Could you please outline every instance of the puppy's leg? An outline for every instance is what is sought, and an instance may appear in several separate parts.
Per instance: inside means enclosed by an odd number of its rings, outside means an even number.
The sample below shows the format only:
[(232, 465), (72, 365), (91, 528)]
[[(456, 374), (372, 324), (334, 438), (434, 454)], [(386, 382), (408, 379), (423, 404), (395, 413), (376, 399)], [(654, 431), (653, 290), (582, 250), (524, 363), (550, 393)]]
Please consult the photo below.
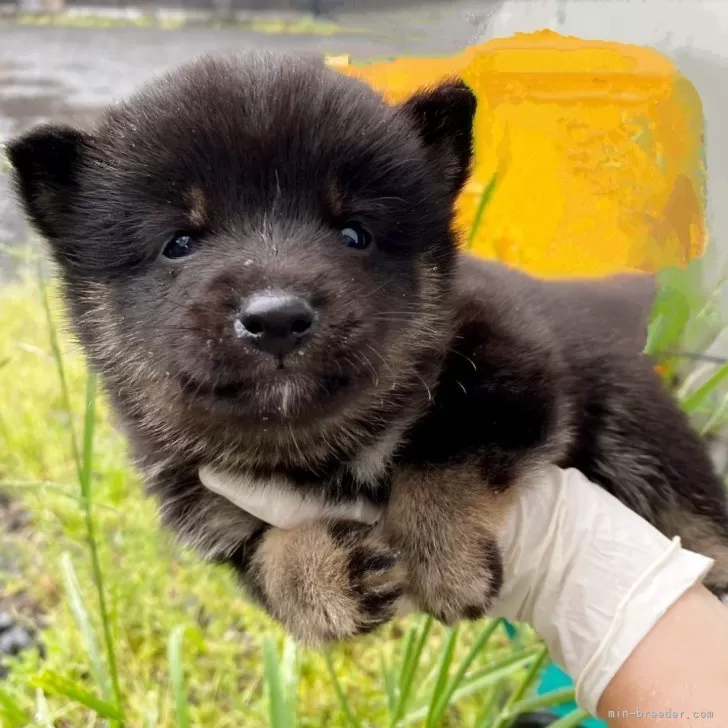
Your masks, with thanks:
[(728, 499), (724, 482), (717, 475), (706, 445), (647, 360), (638, 361), (613, 355), (587, 364), (581, 370), (585, 403), (581, 409), (587, 413), (572, 464), (669, 537), (680, 536), (684, 547), (714, 559), (715, 563), (704, 582), (717, 596), (728, 596)]
[(394, 615), (397, 601), (403, 592), (405, 573), (395, 553), (377, 533), (377, 528), (347, 521), (332, 521), (306, 525), (291, 530), (269, 529), (260, 537), (251, 557), (247, 559), (245, 580), (264, 607), (298, 640), (314, 646), (342, 640), (369, 632), (390, 620)]
[[(695, 513), (695, 509), (671, 504), (658, 513), (658, 526), (669, 538), (679, 534), (684, 548), (697, 552), (714, 559), (714, 564), (704, 582), (710, 590), (724, 601), (728, 601), (728, 534), (716, 521), (716, 516), (710, 517)], [(716, 514), (720, 512), (716, 509)]]
[(501, 556), (497, 543), (498, 529), (503, 522), (514, 492), (513, 488), (500, 492), (490, 489), (478, 467), (462, 467), (443, 470), (434, 469), (428, 472), (413, 470), (400, 473), (395, 480), (384, 523), (384, 535), (399, 552), (408, 574), (408, 593), (421, 609), (448, 625), (463, 619), (478, 619), (486, 614), (502, 585), (503, 571)]
[(315, 646), (341, 640), (371, 631), (386, 622), (394, 615), (396, 603), (403, 590), (405, 574), (396, 554), (379, 535), (377, 528), (347, 521), (320, 522), (288, 530), (270, 527), (203, 486), (194, 470), (159, 470), (150, 488), (162, 502), (161, 511), (164, 523), (175, 531), (179, 539), (209, 561), (226, 564), (236, 570), (250, 596), (298, 640)]

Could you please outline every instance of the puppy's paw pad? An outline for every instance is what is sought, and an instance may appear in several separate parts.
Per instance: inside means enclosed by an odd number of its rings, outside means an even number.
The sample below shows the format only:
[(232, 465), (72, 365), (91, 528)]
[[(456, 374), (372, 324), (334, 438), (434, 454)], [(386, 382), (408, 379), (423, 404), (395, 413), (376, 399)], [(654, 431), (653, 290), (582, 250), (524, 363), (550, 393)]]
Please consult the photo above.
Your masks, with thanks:
[(331, 526), (332, 535), (340, 546), (345, 549), (347, 554), (349, 583), (357, 612), (356, 621), (362, 633), (372, 631), (386, 622), (394, 616), (399, 598), (403, 595), (406, 575), (397, 551), (391, 548), (375, 534), (373, 527), (343, 522), (339, 522)]

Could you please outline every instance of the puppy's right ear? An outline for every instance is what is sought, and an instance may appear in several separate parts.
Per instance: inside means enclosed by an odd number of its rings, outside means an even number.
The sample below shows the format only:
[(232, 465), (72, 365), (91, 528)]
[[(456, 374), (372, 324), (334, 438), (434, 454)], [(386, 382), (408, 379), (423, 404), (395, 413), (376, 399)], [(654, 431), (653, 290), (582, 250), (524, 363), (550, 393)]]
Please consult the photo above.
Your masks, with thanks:
[(14, 171), (15, 185), (29, 219), (42, 235), (51, 240), (64, 236), (69, 231), (73, 206), (78, 193), (80, 176), (84, 158), (91, 148), (91, 137), (72, 127), (57, 125), (45, 125), (36, 128), (24, 135), (10, 141), (7, 147), (8, 156)]

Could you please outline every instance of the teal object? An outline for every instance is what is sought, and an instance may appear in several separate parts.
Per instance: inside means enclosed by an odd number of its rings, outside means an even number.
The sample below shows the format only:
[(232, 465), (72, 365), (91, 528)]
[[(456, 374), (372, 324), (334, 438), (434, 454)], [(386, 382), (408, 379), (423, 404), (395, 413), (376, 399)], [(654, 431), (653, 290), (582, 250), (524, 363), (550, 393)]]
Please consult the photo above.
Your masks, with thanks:
[[(540, 695), (549, 693), (555, 690), (572, 687), (574, 683), (569, 676), (551, 662), (547, 667), (543, 674), (536, 693)], [(559, 716), (564, 716), (579, 708), (575, 702), (572, 702), (549, 708), (550, 711)], [(580, 728), (608, 728), (606, 723), (595, 718), (590, 718), (580, 723)]]
[[(554, 664), (550, 663), (547, 667), (542, 676), (537, 691), (537, 695), (543, 695), (561, 689), (572, 687), (574, 683), (571, 678)], [(549, 711), (560, 717), (567, 715), (578, 708), (576, 702), (572, 702), (549, 708)], [(589, 718), (581, 723), (579, 728), (608, 728), (606, 723), (595, 718)], [(504, 620), (503, 625), (510, 640), (517, 640), (517, 631), (515, 627), (506, 620)]]

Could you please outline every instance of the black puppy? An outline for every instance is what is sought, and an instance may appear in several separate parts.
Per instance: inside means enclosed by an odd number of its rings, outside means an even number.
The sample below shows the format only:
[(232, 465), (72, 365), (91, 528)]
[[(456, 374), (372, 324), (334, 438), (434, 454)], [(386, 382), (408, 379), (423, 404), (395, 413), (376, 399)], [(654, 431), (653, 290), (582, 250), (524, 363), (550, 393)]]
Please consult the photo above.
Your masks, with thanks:
[[(401, 593), (445, 623), (485, 615), (501, 584), (501, 558), (494, 538), (515, 489), (526, 487), (545, 463), (577, 467), (667, 534), (682, 536), (684, 545), (717, 559), (708, 584), (719, 595), (728, 591), (728, 511), (722, 483), (715, 476), (703, 445), (664, 389), (621, 318), (630, 309), (620, 302), (620, 280), (604, 283), (547, 283), (458, 253), (452, 206), (470, 172), (475, 96), (458, 80), (419, 93), (401, 106), (390, 106), (368, 86), (327, 69), (319, 59), (265, 55), (202, 59), (153, 82), (126, 102), (108, 109), (93, 132), (53, 126), (39, 128), (9, 144), (19, 192), (31, 221), (51, 245), (75, 328), (130, 437), (149, 488), (159, 498), (164, 521), (208, 559), (232, 563), (255, 598), (300, 639), (318, 644), (363, 633), (388, 620)], [(344, 521), (319, 523), (286, 531), (266, 526), (201, 485), (197, 471), (208, 465), (260, 484), (285, 483), (338, 502), (364, 495), (387, 509), (375, 528)]]

